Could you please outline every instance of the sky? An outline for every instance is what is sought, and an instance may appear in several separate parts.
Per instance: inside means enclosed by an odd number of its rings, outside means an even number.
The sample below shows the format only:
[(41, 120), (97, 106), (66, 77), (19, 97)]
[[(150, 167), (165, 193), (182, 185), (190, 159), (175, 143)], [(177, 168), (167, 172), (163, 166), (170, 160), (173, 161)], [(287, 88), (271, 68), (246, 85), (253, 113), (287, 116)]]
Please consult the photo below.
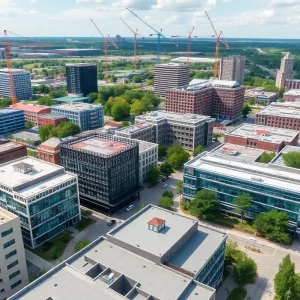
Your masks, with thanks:
[(88, 18), (93, 19), (104, 35), (114, 36), (118, 34), (122, 36), (132, 36), (131, 31), (123, 24), (119, 18), (123, 18), (134, 30), (138, 28), (142, 35), (146, 37), (153, 31), (125, 9), (130, 8), (143, 19), (158, 30), (163, 29), (163, 33), (168, 36), (177, 35), (187, 36), (190, 28), (195, 27), (193, 35), (201, 37), (212, 35), (213, 31), (205, 15), (204, 11), (208, 12), (218, 32), (222, 30), (225, 37), (260, 38), (287, 38), (300, 39), (300, 0), (0, 0), (0, 31), (6, 29), (23, 36), (43, 36), (82, 37), (98, 36), (98, 33)]

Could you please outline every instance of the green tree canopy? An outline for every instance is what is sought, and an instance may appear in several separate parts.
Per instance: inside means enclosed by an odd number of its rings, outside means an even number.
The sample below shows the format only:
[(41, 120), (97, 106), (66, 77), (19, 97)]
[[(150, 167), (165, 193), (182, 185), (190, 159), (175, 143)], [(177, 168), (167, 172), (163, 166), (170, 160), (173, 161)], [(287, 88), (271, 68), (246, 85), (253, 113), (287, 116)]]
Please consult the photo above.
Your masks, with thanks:
[(44, 97), (39, 97), (38, 99), (38, 103), (39, 105), (52, 106), (53, 104), (52, 99), (48, 96)]
[(246, 101), (243, 105), (242, 114), (245, 119), (247, 116), (252, 110), (251, 108), (247, 102)]
[(75, 245), (74, 251), (75, 249), (75, 253), (81, 250), (86, 247), (86, 246), (90, 244), (90, 241), (86, 239), (84, 239), (80, 241)]
[(243, 222), (244, 217), (246, 210), (250, 208), (252, 204), (252, 197), (247, 193), (243, 193), (239, 195), (233, 200), (233, 202), (236, 206), (236, 212), (240, 214), (242, 222)]
[(260, 156), (259, 161), (261, 163), (266, 163), (266, 164), (270, 162), (275, 156), (276, 154), (273, 152), (267, 153), (269, 152), (265, 152)]
[(189, 157), (190, 156), (188, 152), (184, 150), (180, 144), (176, 142), (167, 150), (167, 159), (170, 164), (175, 168), (178, 168), (182, 166), (188, 161)]
[(141, 100), (136, 100), (138, 99), (134, 100), (131, 106), (131, 114), (137, 116), (135, 115), (140, 115), (144, 113), (145, 111), (146, 113), (146, 108)]
[(173, 168), (171, 164), (168, 162), (166, 161), (160, 165), (160, 170), (161, 174), (168, 177), (169, 176), (173, 173)]
[(166, 197), (161, 197), (158, 202), (158, 206), (166, 209), (171, 209), (171, 208), (173, 204), (173, 200), (169, 197), (164, 196)]
[(244, 287), (245, 285), (250, 284), (255, 282), (255, 280), (257, 272), (257, 266), (254, 260), (250, 258), (245, 254), (244, 253), (240, 253), (237, 257), (235, 261), (234, 268), (233, 277), (235, 281), (240, 287)]
[(162, 195), (164, 197), (168, 197), (172, 199), (173, 197), (174, 196), (172, 191), (170, 190), (165, 190)]
[(193, 156), (195, 157), (204, 151), (204, 147), (202, 145), (198, 145), (194, 150), (193, 152)]
[(286, 166), (294, 168), (300, 169), (300, 152), (296, 152), (292, 151), (293, 152), (289, 152), (282, 155), (283, 160)]
[(34, 123), (31, 121), (26, 121), (25, 124), (26, 129), (27, 128), (31, 128), (34, 127)]
[(256, 99), (254, 98), (249, 98), (247, 102), (248, 102), (249, 105), (255, 105), (256, 103)]
[(159, 144), (158, 149), (158, 154), (159, 158), (161, 158), (167, 156), (167, 151), (168, 147), (164, 145)]
[(122, 121), (121, 123), (121, 127), (125, 127), (130, 126), (130, 123), (127, 121)]
[(175, 185), (175, 189), (178, 194), (182, 194), (183, 188), (183, 181), (178, 180)]
[(235, 260), (236, 259), (238, 254), (239, 254), (238, 246), (237, 242), (233, 241), (229, 241), (226, 243), (225, 254), (225, 262), (228, 264), (232, 264)]
[(146, 179), (148, 183), (152, 185), (156, 185), (158, 183), (159, 179), (160, 171), (158, 167), (154, 165), (152, 165), (146, 175)]
[(126, 99), (121, 98), (114, 102), (111, 109), (111, 115), (115, 121), (120, 121), (125, 119), (129, 117), (130, 115), (130, 106), (126, 100)]
[(51, 133), (54, 127), (52, 124), (47, 124), (43, 126), (40, 126), (39, 129), (39, 134), (41, 141), (42, 142), (43, 142), (50, 138), (51, 137)]

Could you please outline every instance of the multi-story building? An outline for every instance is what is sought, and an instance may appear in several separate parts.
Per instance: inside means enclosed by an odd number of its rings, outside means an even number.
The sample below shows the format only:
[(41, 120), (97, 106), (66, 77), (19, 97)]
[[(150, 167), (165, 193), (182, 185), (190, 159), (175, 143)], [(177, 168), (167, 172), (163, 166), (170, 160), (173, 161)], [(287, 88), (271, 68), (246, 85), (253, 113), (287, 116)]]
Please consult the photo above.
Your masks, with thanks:
[(60, 145), (61, 141), (60, 139), (54, 137), (47, 140), (40, 145), (38, 149), (38, 158), (47, 162), (59, 165), (61, 165)]
[(244, 57), (237, 55), (232, 55), (232, 56), (221, 58), (219, 64), (219, 79), (221, 80), (232, 81), (236, 81), (242, 84), (244, 80), (245, 66), (245, 57)]
[(16, 133), (9, 135), (8, 137), (19, 142), (29, 146), (33, 146), (35, 147), (41, 144), (41, 139), (39, 135), (37, 130), (33, 129), (26, 129), (22, 131), (19, 131)]
[[(22, 69), (12, 69), (11, 71), (12, 73), (14, 85), (15, 94), (18, 100), (26, 100), (31, 99), (32, 95), (32, 91), (31, 82), (30, 72), (27, 71)], [(12, 97), (10, 87), (10, 85), (8, 69), (0, 69), (0, 98), (7, 98), (11, 99)]]
[(5, 59), (5, 52), (4, 48), (0, 48), (0, 59)]
[(61, 150), (61, 161), (63, 166), (69, 171), (78, 175), (81, 202), (89, 206), (94, 206), (108, 213), (113, 213), (121, 208), (127, 203), (132, 200), (134, 196), (138, 194), (141, 189), (139, 182), (139, 146), (137, 142), (110, 135), (93, 133), (89, 135), (75, 138), (67, 141), (63, 141), (60, 146)]
[(74, 123), (79, 124), (81, 131), (96, 129), (104, 125), (104, 110), (102, 104), (95, 105), (84, 103), (71, 103), (67, 104), (57, 105), (51, 107), (51, 112), (57, 115), (64, 116)]
[(300, 103), (300, 89), (293, 89), (291, 90), (290, 90), (284, 93), (283, 96), (284, 101), (289, 102), (296, 102)]
[(77, 95), (81, 95), (86, 96), (92, 92), (98, 92), (97, 77), (97, 64), (79, 63), (74, 64), (66, 64), (66, 71), (67, 83), (68, 93)]
[(284, 88), (286, 83), (286, 80), (293, 80), (294, 78), (294, 74), (293, 70), (294, 66), (294, 58), (289, 51), (282, 59), (281, 62), (280, 70), (277, 71), (276, 84), (277, 87), (280, 88)]
[(227, 237), (225, 233), (201, 225), (195, 220), (157, 207), (149, 205), (111, 231), (104, 237), (100, 237), (75, 255), (49, 271), (44, 275), (13, 296), (9, 300), (26, 299), (34, 300), (55, 298), (59, 299), (66, 297), (70, 299), (85, 299), (87, 294), (90, 300), (103, 299), (111, 300), (136, 299), (191, 300), (195, 299), (208, 300), (216, 300), (215, 288), (220, 284), (223, 272), (225, 245)]
[(282, 154), (288, 151), (299, 151), (300, 147), (287, 146), (268, 164), (258, 162), (260, 157), (265, 151), (247, 147), (229, 144), (222, 144), (215, 151), (202, 153), (184, 165), (184, 176), (183, 197), (185, 201), (192, 200), (199, 189), (207, 189), (215, 192), (220, 202), (221, 208), (224, 211), (231, 214), (237, 214), (235, 210), (236, 206), (233, 202), (234, 198), (240, 194), (245, 192), (249, 193), (253, 200), (251, 208), (246, 211), (246, 218), (253, 219), (257, 213), (267, 212), (272, 209), (288, 213), (289, 219), (290, 229), (300, 234), (300, 204), (299, 200), (300, 194), (299, 177), (300, 173), (299, 169), (290, 168), (284, 165), (282, 158)]
[(285, 80), (285, 90), (288, 90), (286, 91), (293, 89), (300, 89), (300, 80), (294, 79), (290, 80)]
[(12, 133), (16, 131), (21, 130), (25, 127), (25, 123), (24, 112), (20, 110), (9, 108), (3, 108), (5, 109), (0, 109), (0, 135), (6, 135)]
[(42, 114), (46, 114), (51, 112), (51, 108), (49, 106), (37, 105), (20, 103), (16, 103), (14, 106), (10, 106), (16, 109), (22, 110), (24, 113), (25, 121), (30, 121), (34, 123), (36, 125), (38, 125), (38, 116)]
[(27, 148), (24, 144), (8, 140), (0, 140), (0, 164), (17, 159), (22, 157), (27, 156)]
[(53, 125), (55, 127), (61, 123), (69, 120), (68, 119), (68, 118), (64, 116), (51, 113), (47, 114), (39, 114), (37, 117), (37, 125), (39, 126), (43, 126), (49, 124)]
[(151, 124), (137, 124), (125, 127), (115, 130), (115, 135), (118, 136), (131, 139), (135, 139), (144, 141), (149, 142), (153, 142), (153, 129)]
[(160, 97), (165, 97), (167, 90), (171, 88), (179, 88), (185, 86), (189, 83), (189, 66), (185, 64), (168, 63), (166, 64), (156, 64), (154, 71), (154, 94)]
[(261, 87), (257, 87), (253, 88), (248, 88), (245, 90), (244, 99), (246, 101), (250, 99), (251, 98), (255, 98), (256, 100), (257, 95), (260, 93), (265, 91), (265, 89)]
[(0, 278), (1, 285), (0, 288), (0, 299), (2, 300), (7, 299), (7, 297), (11, 296), (29, 284), (27, 268), (24, 247), (22, 237), (19, 217), (12, 213), (0, 207), (0, 230), (1, 240), (0, 244), (1, 249), (0, 260), (0, 271), (1, 269)]
[(278, 93), (270, 92), (260, 92), (259, 94), (258, 92), (255, 98), (257, 103), (265, 105), (265, 106), (270, 104), (270, 103), (278, 101), (279, 95)]
[(72, 103), (80, 102), (81, 103), (91, 103), (91, 99), (88, 97), (79, 96), (73, 95), (68, 95), (63, 97), (52, 99), (52, 101), (54, 105)]
[(299, 137), (299, 131), (294, 130), (269, 127), (261, 125), (249, 124), (243, 124), (226, 133), (225, 132), (224, 142), (226, 143), (238, 145), (245, 146), (252, 148), (275, 152), (279, 152), (287, 145), (297, 146)]
[(0, 165), (0, 206), (5, 209), (14, 213), (20, 218), (23, 238), (25, 245), (34, 248), (51, 238), (60, 233), (80, 220), (80, 208), (78, 193), (78, 183), (76, 175), (66, 172), (63, 167), (52, 164), (30, 157), (25, 157)]
[[(183, 148), (193, 151), (198, 145), (207, 145), (212, 142), (212, 138), (214, 119), (207, 116), (203, 116), (192, 114), (184, 114), (172, 113), (164, 111), (157, 111), (135, 117), (136, 122), (136, 126), (143, 125), (152, 125), (152, 142), (157, 144), (172, 145), (176, 141), (180, 143)], [(139, 139), (141, 139), (141, 135)]]

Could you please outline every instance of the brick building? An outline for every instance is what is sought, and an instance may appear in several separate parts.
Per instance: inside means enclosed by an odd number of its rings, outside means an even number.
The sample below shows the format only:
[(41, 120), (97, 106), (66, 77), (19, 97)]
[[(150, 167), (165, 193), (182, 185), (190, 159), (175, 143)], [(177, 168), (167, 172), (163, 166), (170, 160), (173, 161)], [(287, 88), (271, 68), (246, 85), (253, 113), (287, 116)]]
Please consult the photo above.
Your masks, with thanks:
[(27, 156), (27, 149), (26, 145), (17, 142), (6, 140), (0, 140), (0, 164), (13, 160), (26, 156)]
[(55, 127), (61, 123), (68, 120), (68, 118), (67, 117), (54, 114), (50, 114), (52, 113), (48, 114), (44, 114), (38, 115), (38, 126), (43, 126), (47, 124), (50, 124), (54, 126)]
[(294, 79), (290, 79), (292, 80), (285, 80), (285, 90), (288, 90), (286, 91), (293, 89), (300, 89), (300, 80)]
[(224, 138), (224, 142), (226, 143), (249, 147), (268, 151), (277, 152), (281, 151), (286, 145), (296, 146), (298, 141), (299, 136), (299, 132), (295, 130), (277, 128), (264, 126), (260, 125), (250, 124), (242, 124), (231, 131), (226, 133)]
[(297, 89), (293, 89), (288, 91), (283, 94), (283, 99), (287, 102), (300, 102), (300, 88), (299, 90)]
[(54, 164), (61, 165), (60, 145), (61, 141), (60, 139), (56, 138), (52, 137), (54, 138), (51, 138), (41, 144), (38, 149), (38, 158), (40, 159)]

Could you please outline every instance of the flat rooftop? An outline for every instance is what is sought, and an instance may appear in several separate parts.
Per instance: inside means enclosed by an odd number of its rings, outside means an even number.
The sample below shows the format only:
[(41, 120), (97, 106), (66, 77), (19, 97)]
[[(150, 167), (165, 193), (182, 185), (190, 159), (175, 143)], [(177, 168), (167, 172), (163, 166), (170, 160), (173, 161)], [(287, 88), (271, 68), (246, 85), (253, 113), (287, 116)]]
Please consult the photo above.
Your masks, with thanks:
[(3, 114), (1, 115), (7, 114), (20, 112), (20, 110), (11, 108), (2, 108), (4, 109), (0, 109), (0, 115)]
[(53, 101), (58, 102), (68, 103), (73, 102), (77, 102), (89, 100), (89, 98), (88, 97), (74, 96), (66, 96), (62, 97), (53, 99)]
[(24, 130), (25, 131), (23, 131), (13, 134), (13, 137), (25, 140), (29, 140), (33, 141), (38, 142), (41, 140), (39, 134), (37, 133), (32, 132)]
[(149, 142), (141, 141), (142, 140), (138, 140), (132, 139), (135, 141), (139, 143), (139, 153), (141, 153), (149, 149), (151, 149), (155, 147), (158, 147), (158, 144)]
[(282, 155), (291, 152), (300, 152), (300, 147), (296, 146), (290, 146), (288, 145), (284, 147), (272, 161), (272, 164), (279, 166), (285, 167), (287, 168), (283, 160)]
[[(87, 66), (96, 66), (96, 64), (94, 63), (66, 63), (66, 66), (80, 67)], [(65, 50), (64, 48), (63, 50)], [(90, 48), (89, 50), (91, 50)]]
[[(23, 69), (13, 69), (15, 68), (11, 69), (12, 73), (25, 73), (30, 74), (27, 70)], [(0, 68), (0, 73), (7, 73), (8, 75), (8, 69), (6, 68), (2, 68), (1, 70)]]
[(6, 142), (2, 144), (0, 144), (0, 153), (6, 152), (10, 150), (19, 149), (17, 148), (22, 148), (25, 146), (22, 144), (17, 142), (11, 141), (7, 142)]
[(171, 67), (178, 68), (188, 68), (190, 67), (186, 64), (182, 63), (164, 63), (160, 64), (155, 64), (155, 68), (167, 68)]
[(291, 118), (295, 118), (300, 119), (300, 109), (299, 111), (300, 105), (298, 109), (295, 109), (294, 106), (284, 106), (280, 105), (273, 106), (275, 105), (271, 105), (269, 106), (268, 106), (256, 114), (257, 116), (262, 115), (276, 116), (280, 117)]
[(290, 90), (284, 93), (284, 95), (291, 96), (300, 96), (300, 90), (298, 89), (294, 89)]
[(262, 141), (274, 143), (278, 143), (279, 144), (283, 142), (292, 142), (299, 133), (299, 131), (294, 130), (271, 127), (261, 125), (251, 124), (242, 124), (224, 135), (229, 136), (233, 136), (246, 138), (250, 138)]
[(102, 107), (102, 105), (100, 104), (94, 105), (96, 104), (91, 104), (79, 102), (72, 102), (70, 103), (66, 103), (52, 106), (51, 109), (59, 109), (71, 111), (77, 111), (90, 110), (94, 110), (100, 107)]
[(127, 133), (132, 133), (140, 131), (146, 128), (149, 128), (153, 126), (149, 124), (136, 124), (134, 125), (128, 126), (121, 128), (117, 130), (118, 132)]
[(15, 107), (13, 108), (18, 109), (31, 112), (38, 113), (42, 112), (46, 110), (50, 111), (50, 107), (48, 106), (32, 104), (16, 103), (16, 105), (12, 107)]
[(65, 118), (65, 119), (67, 118), (63, 115), (51, 114), (51, 113), (49, 114), (41, 114), (40, 113), (39, 118), (42, 118), (54, 120)]
[(19, 218), (14, 214), (1, 207), (0, 208), (0, 226), (5, 223), (14, 219)]
[(272, 103), (271, 103), (270, 107), (279, 108), (285, 108), (300, 109), (300, 102), (274, 102)]

